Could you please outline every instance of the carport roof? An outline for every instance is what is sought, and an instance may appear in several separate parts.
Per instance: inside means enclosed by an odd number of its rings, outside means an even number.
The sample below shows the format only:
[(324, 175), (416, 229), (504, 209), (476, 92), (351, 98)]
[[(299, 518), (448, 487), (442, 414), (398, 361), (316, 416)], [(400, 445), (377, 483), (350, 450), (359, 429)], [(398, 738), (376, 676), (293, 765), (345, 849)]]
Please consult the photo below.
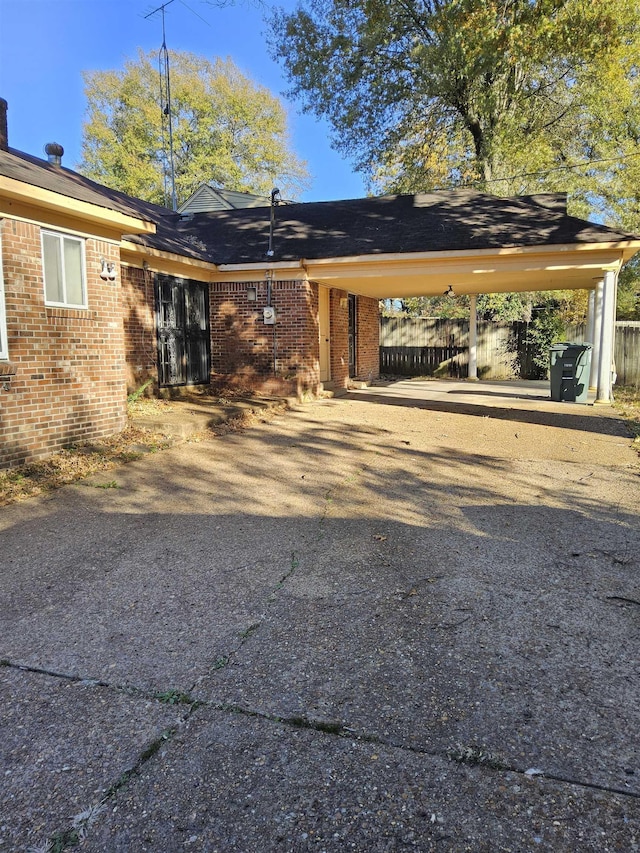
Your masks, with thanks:
[(606, 269), (617, 269), (640, 248), (640, 237), (567, 215), (565, 194), (546, 194), (502, 199), (470, 190), (459, 189), (418, 194), (282, 205), (275, 209), (272, 256), (268, 256), (271, 208), (249, 208), (200, 213), (176, 223), (159, 223), (157, 235), (132, 236), (131, 241), (156, 250), (177, 251), (172, 246), (187, 243), (219, 268), (213, 278), (223, 281), (257, 281), (270, 269), (277, 278), (307, 278), (329, 286), (377, 298), (441, 294), (452, 283), (457, 293), (477, 293), (590, 288)]
[[(629, 234), (567, 215), (564, 194), (551, 194), (503, 199), (470, 190), (453, 190), (326, 202), (288, 204), (276, 207), (273, 245), (275, 261), (313, 260), (373, 255), (496, 249), (571, 244), (600, 244), (640, 239)], [(178, 226), (178, 230), (191, 235), (208, 248), (214, 262), (222, 265), (264, 262), (269, 243), (269, 208), (246, 208), (198, 214)], [(144, 236), (139, 240), (152, 244), (155, 238)]]

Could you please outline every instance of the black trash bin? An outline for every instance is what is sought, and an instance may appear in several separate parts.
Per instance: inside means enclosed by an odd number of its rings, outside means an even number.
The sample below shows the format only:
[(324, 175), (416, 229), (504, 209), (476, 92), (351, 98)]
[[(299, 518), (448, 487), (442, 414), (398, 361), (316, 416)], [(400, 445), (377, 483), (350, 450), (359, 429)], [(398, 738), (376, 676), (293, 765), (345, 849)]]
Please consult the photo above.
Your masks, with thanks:
[(582, 344), (563, 342), (553, 344), (550, 349), (550, 373), (551, 399), (555, 401), (586, 403), (588, 394), (591, 364), (591, 344), (586, 343)]

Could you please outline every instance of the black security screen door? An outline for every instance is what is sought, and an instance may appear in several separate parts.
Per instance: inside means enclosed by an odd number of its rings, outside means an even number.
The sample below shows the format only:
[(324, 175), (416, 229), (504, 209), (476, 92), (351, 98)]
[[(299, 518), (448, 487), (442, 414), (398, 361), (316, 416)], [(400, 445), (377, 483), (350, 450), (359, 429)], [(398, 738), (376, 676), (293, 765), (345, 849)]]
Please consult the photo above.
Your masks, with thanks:
[(208, 284), (164, 275), (158, 275), (156, 281), (156, 300), (159, 383), (160, 387), (209, 383), (210, 379), (210, 338)]

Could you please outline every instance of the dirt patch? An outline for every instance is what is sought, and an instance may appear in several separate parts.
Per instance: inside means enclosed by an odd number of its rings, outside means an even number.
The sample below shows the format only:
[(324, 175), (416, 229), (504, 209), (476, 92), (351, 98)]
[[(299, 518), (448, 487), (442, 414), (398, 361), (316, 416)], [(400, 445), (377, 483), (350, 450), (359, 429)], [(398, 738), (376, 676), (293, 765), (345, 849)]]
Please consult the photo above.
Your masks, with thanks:
[[(83, 443), (76, 443), (44, 460), (25, 464), (7, 471), (0, 471), (0, 506), (28, 499), (103, 472), (109, 471), (121, 465), (135, 460), (148, 453), (155, 453), (170, 447), (181, 441), (198, 441), (244, 429), (257, 421), (267, 421), (286, 408), (286, 403), (258, 413), (249, 412), (233, 416), (213, 429), (205, 429), (184, 439), (140, 427), (136, 423), (136, 418), (171, 412), (176, 406), (177, 401), (184, 402), (190, 398), (182, 395), (175, 399), (141, 398), (129, 404), (129, 424), (122, 433), (101, 440)], [(215, 397), (217, 403), (232, 406), (236, 395), (232, 394), (228, 397)], [(204, 398), (202, 394), (194, 394), (193, 402), (202, 402)], [(111, 488), (111, 482), (96, 484), (96, 488)]]

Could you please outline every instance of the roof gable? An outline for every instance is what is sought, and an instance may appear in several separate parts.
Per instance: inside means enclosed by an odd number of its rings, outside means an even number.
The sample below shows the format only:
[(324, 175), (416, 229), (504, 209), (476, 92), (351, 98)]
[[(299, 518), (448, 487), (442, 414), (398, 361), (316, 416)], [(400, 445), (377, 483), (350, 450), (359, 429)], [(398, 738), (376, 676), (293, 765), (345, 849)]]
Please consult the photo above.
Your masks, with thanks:
[(250, 193), (219, 188), (211, 184), (202, 183), (194, 192), (178, 209), (180, 213), (187, 214), (252, 207), (264, 207), (270, 205), (270, 198)]

